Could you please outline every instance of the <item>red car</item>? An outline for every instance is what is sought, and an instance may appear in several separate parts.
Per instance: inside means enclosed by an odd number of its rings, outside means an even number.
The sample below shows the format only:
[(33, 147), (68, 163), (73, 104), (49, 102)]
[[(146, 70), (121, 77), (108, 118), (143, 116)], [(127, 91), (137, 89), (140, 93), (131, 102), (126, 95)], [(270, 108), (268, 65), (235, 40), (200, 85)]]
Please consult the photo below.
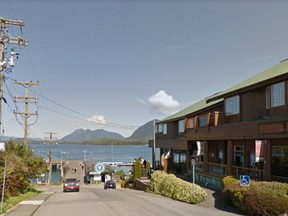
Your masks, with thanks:
[(64, 180), (63, 183), (63, 192), (70, 191), (78, 191), (79, 193), (80, 189), (80, 185), (79, 183), (80, 181), (75, 178), (68, 178)]

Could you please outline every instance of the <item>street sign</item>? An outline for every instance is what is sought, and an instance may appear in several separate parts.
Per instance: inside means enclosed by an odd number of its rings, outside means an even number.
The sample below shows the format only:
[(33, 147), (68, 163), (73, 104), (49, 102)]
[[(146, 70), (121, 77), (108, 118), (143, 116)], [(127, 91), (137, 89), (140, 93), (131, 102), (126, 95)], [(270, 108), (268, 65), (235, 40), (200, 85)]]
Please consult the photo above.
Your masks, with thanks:
[(191, 160), (192, 166), (195, 166), (196, 164), (196, 160), (194, 159)]
[(95, 163), (95, 170), (99, 172), (103, 172), (105, 170), (105, 166), (101, 163), (97, 163), (96, 165)]
[(240, 175), (240, 185), (243, 186), (249, 186), (250, 182), (250, 176), (246, 175)]

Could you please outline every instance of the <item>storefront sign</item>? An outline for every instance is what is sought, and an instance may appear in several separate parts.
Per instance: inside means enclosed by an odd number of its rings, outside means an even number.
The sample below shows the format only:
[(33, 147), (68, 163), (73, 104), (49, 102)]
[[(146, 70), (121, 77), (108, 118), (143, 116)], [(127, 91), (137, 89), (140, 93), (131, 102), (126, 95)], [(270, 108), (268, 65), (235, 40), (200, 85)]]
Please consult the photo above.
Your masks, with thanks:
[(282, 123), (277, 123), (267, 124), (263, 124), (258, 126), (258, 130), (259, 134), (269, 134), (278, 133), (282, 133), (286, 131), (285, 129), (285, 125), (282, 121)]

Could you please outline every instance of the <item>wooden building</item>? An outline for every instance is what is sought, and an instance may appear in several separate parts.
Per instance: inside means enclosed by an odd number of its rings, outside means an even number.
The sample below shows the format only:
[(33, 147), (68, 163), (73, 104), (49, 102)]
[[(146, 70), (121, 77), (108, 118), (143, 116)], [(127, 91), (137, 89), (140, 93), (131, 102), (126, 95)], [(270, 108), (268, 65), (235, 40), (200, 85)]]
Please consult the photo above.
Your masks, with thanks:
[(160, 148), (161, 160), (164, 170), (181, 174), (191, 173), (191, 164), (192, 158), (195, 158), (196, 182), (204, 184), (209, 184), (215, 187), (220, 187), (222, 178), (228, 175), (249, 175), (252, 179), (272, 181), (272, 180), (288, 182), (288, 60), (283, 60), (278, 64), (244, 81), (237, 84), (226, 90), (206, 98), (156, 123), (156, 130), (155, 139), (156, 147)]

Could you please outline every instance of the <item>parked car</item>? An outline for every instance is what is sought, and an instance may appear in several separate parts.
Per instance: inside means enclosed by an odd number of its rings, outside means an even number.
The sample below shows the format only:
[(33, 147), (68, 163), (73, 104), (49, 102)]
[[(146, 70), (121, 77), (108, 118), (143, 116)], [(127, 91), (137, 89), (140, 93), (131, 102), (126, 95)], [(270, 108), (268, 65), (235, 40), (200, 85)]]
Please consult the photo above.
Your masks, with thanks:
[(116, 185), (114, 181), (113, 180), (110, 180), (106, 181), (104, 185), (104, 189), (113, 188), (111, 189), (116, 189)]
[(70, 191), (78, 191), (79, 193), (80, 189), (80, 185), (79, 183), (80, 181), (75, 178), (66, 178), (63, 182), (63, 192)]

